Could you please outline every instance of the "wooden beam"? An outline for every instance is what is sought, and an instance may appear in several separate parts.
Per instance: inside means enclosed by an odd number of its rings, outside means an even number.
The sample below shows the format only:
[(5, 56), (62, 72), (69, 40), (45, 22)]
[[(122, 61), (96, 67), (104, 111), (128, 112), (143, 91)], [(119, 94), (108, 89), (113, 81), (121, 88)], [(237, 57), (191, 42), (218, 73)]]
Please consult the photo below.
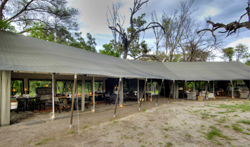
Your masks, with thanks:
[[(143, 91), (141, 95), (143, 95), (144, 93), (144, 98), (146, 98), (145, 95), (145, 91), (147, 82), (147, 79), (145, 79), (145, 82)], [(142, 98), (140, 98), (139, 103), (139, 110), (141, 110)]]
[(72, 128), (73, 119), (73, 115), (74, 103), (74, 97), (76, 89), (77, 79), (77, 74), (75, 74), (74, 77), (73, 92), (72, 98), (71, 111), (70, 124), (70, 128)]
[(114, 119), (116, 116), (116, 112), (117, 108), (118, 98), (120, 87), (121, 77), (119, 80), (118, 86), (116, 99), (115, 106), (114, 115)]

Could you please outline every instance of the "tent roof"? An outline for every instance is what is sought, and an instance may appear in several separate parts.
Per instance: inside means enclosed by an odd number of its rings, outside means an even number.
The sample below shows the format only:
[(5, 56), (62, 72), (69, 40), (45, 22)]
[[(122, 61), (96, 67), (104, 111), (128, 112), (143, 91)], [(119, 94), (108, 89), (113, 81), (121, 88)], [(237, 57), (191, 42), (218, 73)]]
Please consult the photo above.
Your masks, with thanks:
[(135, 61), (126, 60), (101, 54), (90, 52), (85, 50), (59, 44), (34, 38), (16, 34), (8, 32), (0, 31), (0, 70), (4, 70), (38, 72), (60, 73), (75, 74), (73, 73), (82, 74), (86, 74), (108, 76), (115, 77), (138, 78), (145, 78), (179, 80), (219, 80), (250, 79), (250, 67), (241, 63), (233, 62), (201, 62), (189, 63), (185, 62), (179, 63), (161, 63), (157, 62)]

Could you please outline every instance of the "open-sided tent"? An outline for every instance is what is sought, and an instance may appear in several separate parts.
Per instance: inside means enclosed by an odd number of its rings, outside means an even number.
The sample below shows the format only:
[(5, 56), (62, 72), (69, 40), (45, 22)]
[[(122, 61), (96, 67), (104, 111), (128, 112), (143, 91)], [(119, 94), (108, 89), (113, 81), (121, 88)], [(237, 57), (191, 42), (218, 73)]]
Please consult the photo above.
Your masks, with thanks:
[[(0, 31), (0, 93), (1, 111), (7, 111), (9, 106), (9, 100), (4, 100), (10, 93), (10, 89), (5, 87), (10, 87), (11, 71), (38, 73), (50, 73), (88, 75), (92, 75), (112, 77), (122, 78), (149, 79), (158, 79), (192, 81), (202, 81), (225, 80), (245, 80), (249, 81), (250, 77), (250, 67), (241, 63), (233, 62), (210, 62), (184, 63), (186, 62), (178, 63), (168, 63), (137, 61), (131, 61), (92, 52), (43, 40), (8, 32)], [(0, 117), (7, 117), (10, 115), (8, 114)]]

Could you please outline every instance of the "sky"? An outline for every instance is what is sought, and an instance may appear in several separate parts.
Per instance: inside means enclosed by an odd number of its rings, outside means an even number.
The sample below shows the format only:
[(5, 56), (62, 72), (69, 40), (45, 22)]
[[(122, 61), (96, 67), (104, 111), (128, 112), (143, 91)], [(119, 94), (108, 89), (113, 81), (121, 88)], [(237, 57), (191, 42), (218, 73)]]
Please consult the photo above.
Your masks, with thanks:
[[(110, 29), (108, 28), (106, 15), (108, 11), (108, 7), (111, 9), (112, 3), (121, 2), (122, 6), (119, 12), (125, 16), (125, 22), (124, 26), (127, 26), (129, 22), (130, 11), (129, 8), (133, 6), (133, 0), (69, 0), (69, 6), (79, 9), (80, 13), (76, 18), (79, 25), (79, 31), (83, 33), (84, 37), (86, 37), (86, 33), (90, 33), (96, 39), (97, 47), (96, 45), (97, 50), (102, 49), (102, 45), (107, 43), (114, 38), (113, 37)], [(193, 10), (195, 10), (192, 15), (196, 19), (197, 23), (205, 24), (205, 18), (210, 17), (213, 22), (218, 22), (226, 24), (234, 21), (238, 21), (241, 15), (243, 15), (246, 11), (247, 4), (248, 0), (195, 0), (191, 8)], [(137, 14), (139, 15), (146, 12), (146, 17), (145, 17), (148, 22), (151, 21), (151, 14), (154, 10), (160, 17), (164, 13), (170, 14), (180, 7), (180, 2), (186, 0), (150, 0), (147, 4), (143, 6), (141, 10)], [(250, 31), (244, 28), (239, 31), (240, 32), (226, 38), (226, 34), (222, 34), (216, 33), (224, 42), (223, 47), (234, 47), (239, 43), (246, 44), (249, 48), (250, 53)], [(155, 40), (154, 35), (152, 30), (148, 30), (143, 36), (151, 49), (154, 50), (155, 46)], [(248, 19), (246, 17), (241, 21), (245, 21)], [(217, 58), (214, 60), (222, 60)]]

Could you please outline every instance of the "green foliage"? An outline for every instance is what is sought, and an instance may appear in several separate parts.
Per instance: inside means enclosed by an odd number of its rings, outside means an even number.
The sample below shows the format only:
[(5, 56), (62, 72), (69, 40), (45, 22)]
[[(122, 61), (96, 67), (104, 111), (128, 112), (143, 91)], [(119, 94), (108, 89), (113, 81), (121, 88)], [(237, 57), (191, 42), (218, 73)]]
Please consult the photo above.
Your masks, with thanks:
[(222, 131), (218, 129), (214, 126), (210, 126), (210, 127), (212, 130), (206, 134), (206, 138), (209, 140), (214, 140), (214, 138), (215, 136), (227, 139), (227, 140), (230, 139), (226, 136), (220, 133), (222, 132)]
[(170, 142), (167, 142), (165, 146), (166, 147), (170, 147), (174, 145)]
[[(6, 1), (1, 3), (1, 14), (0, 21), (5, 23), (4, 21), (8, 20), (7, 25), (10, 22), (15, 24), (18, 25), (18, 28), (21, 29), (21, 33), (22, 33), (26, 32), (32, 28), (34, 22), (40, 22), (45, 25), (46, 23), (47, 28), (45, 29), (50, 30), (54, 30), (63, 26), (67, 28), (67, 30), (72, 29), (77, 29), (77, 25), (74, 18), (79, 13), (77, 9), (68, 6), (67, 1), (68, 0), (45, 0), (39, 1), (31, 0), (33, 1), (21, 0), (16, 0), (14, 1), (8, 0)], [(59, 33), (61, 32), (56, 32)]]
[(250, 121), (248, 120), (240, 120), (236, 122), (246, 124), (250, 125)]
[(35, 143), (35, 146), (46, 144), (49, 140), (50, 139), (43, 139), (41, 142)]
[(0, 30), (3, 31), (16, 32), (15, 27), (10, 24), (12, 22), (9, 20), (2, 19), (1, 21), (0, 19)]
[(224, 59), (229, 59), (227, 60), (232, 61), (233, 55), (234, 57), (235, 52), (233, 47), (227, 47), (229, 48), (222, 49), (223, 56), (221, 57)]
[(250, 66), (250, 60), (247, 60), (245, 63), (245, 64)]
[(244, 59), (250, 57), (250, 54), (248, 52), (248, 47), (246, 45), (239, 43), (241, 44), (236, 45), (235, 50), (236, 61), (239, 62), (240, 59)]
[(108, 43), (110, 44), (104, 44), (103, 47), (104, 49), (103, 50), (99, 50), (100, 53), (102, 54), (111, 55), (109, 56), (119, 57), (119, 50), (115, 51), (114, 47), (113, 47), (112, 43)]
[(228, 109), (224, 112), (223, 113), (227, 112), (225, 113), (231, 112), (235, 112), (237, 108), (238, 109), (241, 109), (243, 111), (250, 111), (250, 102), (244, 102), (243, 104), (235, 105), (230, 105), (222, 104), (218, 107), (216, 108), (223, 108)]
[(84, 49), (89, 51), (96, 52), (95, 45), (96, 45), (95, 38), (92, 37), (90, 33), (87, 33), (87, 41), (86, 43), (83, 37), (81, 31), (79, 34), (78, 32), (72, 33), (65, 27), (64, 26), (58, 27), (55, 29), (48, 29), (48, 26), (41, 23), (33, 23), (33, 25), (31, 29), (26, 31), (30, 32), (28, 36), (49, 41), (58, 43), (74, 47)]

